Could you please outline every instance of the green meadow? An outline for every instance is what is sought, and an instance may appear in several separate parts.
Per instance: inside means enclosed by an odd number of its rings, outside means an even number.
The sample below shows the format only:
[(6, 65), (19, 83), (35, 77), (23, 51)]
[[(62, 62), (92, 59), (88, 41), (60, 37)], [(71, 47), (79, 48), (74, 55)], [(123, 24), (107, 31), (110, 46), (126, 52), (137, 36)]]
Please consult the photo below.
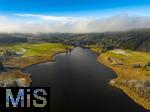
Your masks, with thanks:
[(14, 44), (0, 45), (0, 51), (1, 49), (0, 53), (2, 54), (3, 50), (7, 49), (18, 52), (18, 53), (22, 53), (23, 55), (23, 56), (27, 57), (28, 56), (32, 56), (41, 55), (42, 53), (51, 52), (56, 52), (63, 51), (67, 46), (67, 45), (56, 43), (45, 43), (33, 44), (25, 43), (23, 44)]

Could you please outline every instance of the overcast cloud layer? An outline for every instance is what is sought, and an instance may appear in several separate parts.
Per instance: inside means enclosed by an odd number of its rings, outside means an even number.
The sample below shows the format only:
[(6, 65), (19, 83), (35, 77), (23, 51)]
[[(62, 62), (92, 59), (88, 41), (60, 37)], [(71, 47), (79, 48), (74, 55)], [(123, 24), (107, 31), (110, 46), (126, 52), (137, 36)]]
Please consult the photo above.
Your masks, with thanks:
[(133, 16), (123, 15), (115, 16), (104, 19), (85, 18), (71, 17), (64, 17), (50, 16), (42, 15), (24, 14), (16, 14), (12, 16), (0, 16), (0, 33), (45, 33), (60, 32), (79, 33), (97, 32), (116, 31), (121, 31), (133, 29), (144, 28), (150, 28), (150, 17), (137, 16)]

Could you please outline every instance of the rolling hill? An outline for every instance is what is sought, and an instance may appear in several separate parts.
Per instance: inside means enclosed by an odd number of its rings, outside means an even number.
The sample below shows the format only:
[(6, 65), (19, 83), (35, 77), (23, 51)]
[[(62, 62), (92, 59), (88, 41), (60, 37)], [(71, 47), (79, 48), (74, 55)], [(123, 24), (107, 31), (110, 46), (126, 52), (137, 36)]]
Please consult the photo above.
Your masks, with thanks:
[(114, 32), (96, 33), (85, 33), (81, 34), (65, 33), (60, 33), (42, 34), (20, 34), (16, 33), (12, 34), (0, 34), (0, 44), (19, 43), (38, 43), (42, 42), (61, 43), (69, 44), (88, 45), (97, 45), (104, 49), (120, 48), (125, 49), (134, 50), (139, 51), (150, 52), (150, 29), (137, 29), (139, 30), (135, 30), (120, 32)]

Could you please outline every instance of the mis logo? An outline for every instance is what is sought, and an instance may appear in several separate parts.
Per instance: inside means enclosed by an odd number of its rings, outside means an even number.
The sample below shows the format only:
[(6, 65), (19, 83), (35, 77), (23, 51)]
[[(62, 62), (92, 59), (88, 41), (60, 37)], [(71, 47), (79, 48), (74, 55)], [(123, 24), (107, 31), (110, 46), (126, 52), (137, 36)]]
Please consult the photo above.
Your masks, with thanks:
[(4, 99), (0, 101), (0, 107), (1, 105), (0, 110), (1, 110), (5, 112), (6, 111), (19, 111), (23, 112), (21, 111), (35, 112), (33, 111), (38, 112), (50, 112), (50, 88), (37, 88), (33, 87), (31, 88), (27, 87), (29, 88), (0, 88), (0, 99)]

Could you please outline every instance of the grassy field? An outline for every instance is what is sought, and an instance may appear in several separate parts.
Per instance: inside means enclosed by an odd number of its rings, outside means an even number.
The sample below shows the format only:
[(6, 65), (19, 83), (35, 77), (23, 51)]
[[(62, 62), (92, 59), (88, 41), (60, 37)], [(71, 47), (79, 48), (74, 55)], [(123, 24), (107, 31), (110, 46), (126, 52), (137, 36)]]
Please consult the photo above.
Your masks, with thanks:
[[(112, 57), (115, 59), (110, 63), (108, 64), (114, 67), (117, 67), (130, 70), (133, 70), (137, 72), (135, 75), (133, 74), (129, 74), (127, 77), (129, 77), (129, 75), (131, 75), (131, 77), (133, 77), (137, 79), (141, 79), (141, 76), (146, 76), (146, 77), (147, 78), (150, 78), (150, 77), (148, 77), (147, 76), (150, 75), (150, 70), (147, 70), (143, 68), (144, 66), (144, 65), (148, 64), (149, 61), (150, 63), (150, 53), (143, 52), (139, 52), (126, 50), (118, 50), (120, 49), (109, 51), (101, 55), (101, 58), (103, 58), (108, 61), (108, 57)], [(140, 66), (142, 67), (137, 68), (133, 68), (135, 67), (133, 66), (138, 64), (142, 65)], [(118, 62), (122, 62), (123, 64), (122, 66), (116, 63)], [(138, 73), (139, 75), (136, 74)], [(123, 76), (125, 77), (127, 76), (125, 76)]]
[(22, 55), (26, 57), (31, 56), (35, 56), (43, 54), (41, 53), (52, 52), (52, 53), (55, 52), (64, 50), (67, 46), (67, 45), (55, 43), (48, 43), (34, 44), (30, 44), (27, 43), (23, 44), (14, 44), (4, 45), (0, 45), (0, 49), (2, 54), (2, 50), (7, 49), (8, 49), (24, 54)]
[[(122, 90), (137, 103), (141, 105), (147, 109), (150, 110), (150, 66), (149, 66), (146, 68), (143, 67), (148, 64), (149, 61), (150, 63), (150, 53), (143, 52), (129, 51), (131, 50), (114, 49), (116, 50), (111, 50), (105, 53), (101, 53), (101, 54), (98, 58), (98, 60), (99, 62), (104, 64), (116, 72), (117, 76), (116, 79), (112, 79), (110, 82), (110, 85), (121, 89)], [(95, 48), (95, 45), (92, 51), (95, 51), (99, 53), (99, 48)], [(134, 65), (140, 65), (140, 67), (134, 67)]]
[(101, 48), (97, 45), (89, 45), (88, 47), (93, 51), (97, 53), (101, 53)]
[(5, 62), (4, 63), (9, 65), (13, 65), (17, 67), (24, 68), (30, 65), (43, 62), (47, 61), (52, 60), (53, 56), (54, 55), (61, 52), (65, 52), (66, 51), (66, 47), (70, 47), (70, 46), (62, 44), (54, 43), (41, 43), (39, 44), (19, 44), (0, 46), (1, 51), (2, 50), (7, 49), (11, 49), (9, 50), (15, 51), (19, 53), (20, 53), (24, 54), (20, 57), (17, 57), (11, 58)]

